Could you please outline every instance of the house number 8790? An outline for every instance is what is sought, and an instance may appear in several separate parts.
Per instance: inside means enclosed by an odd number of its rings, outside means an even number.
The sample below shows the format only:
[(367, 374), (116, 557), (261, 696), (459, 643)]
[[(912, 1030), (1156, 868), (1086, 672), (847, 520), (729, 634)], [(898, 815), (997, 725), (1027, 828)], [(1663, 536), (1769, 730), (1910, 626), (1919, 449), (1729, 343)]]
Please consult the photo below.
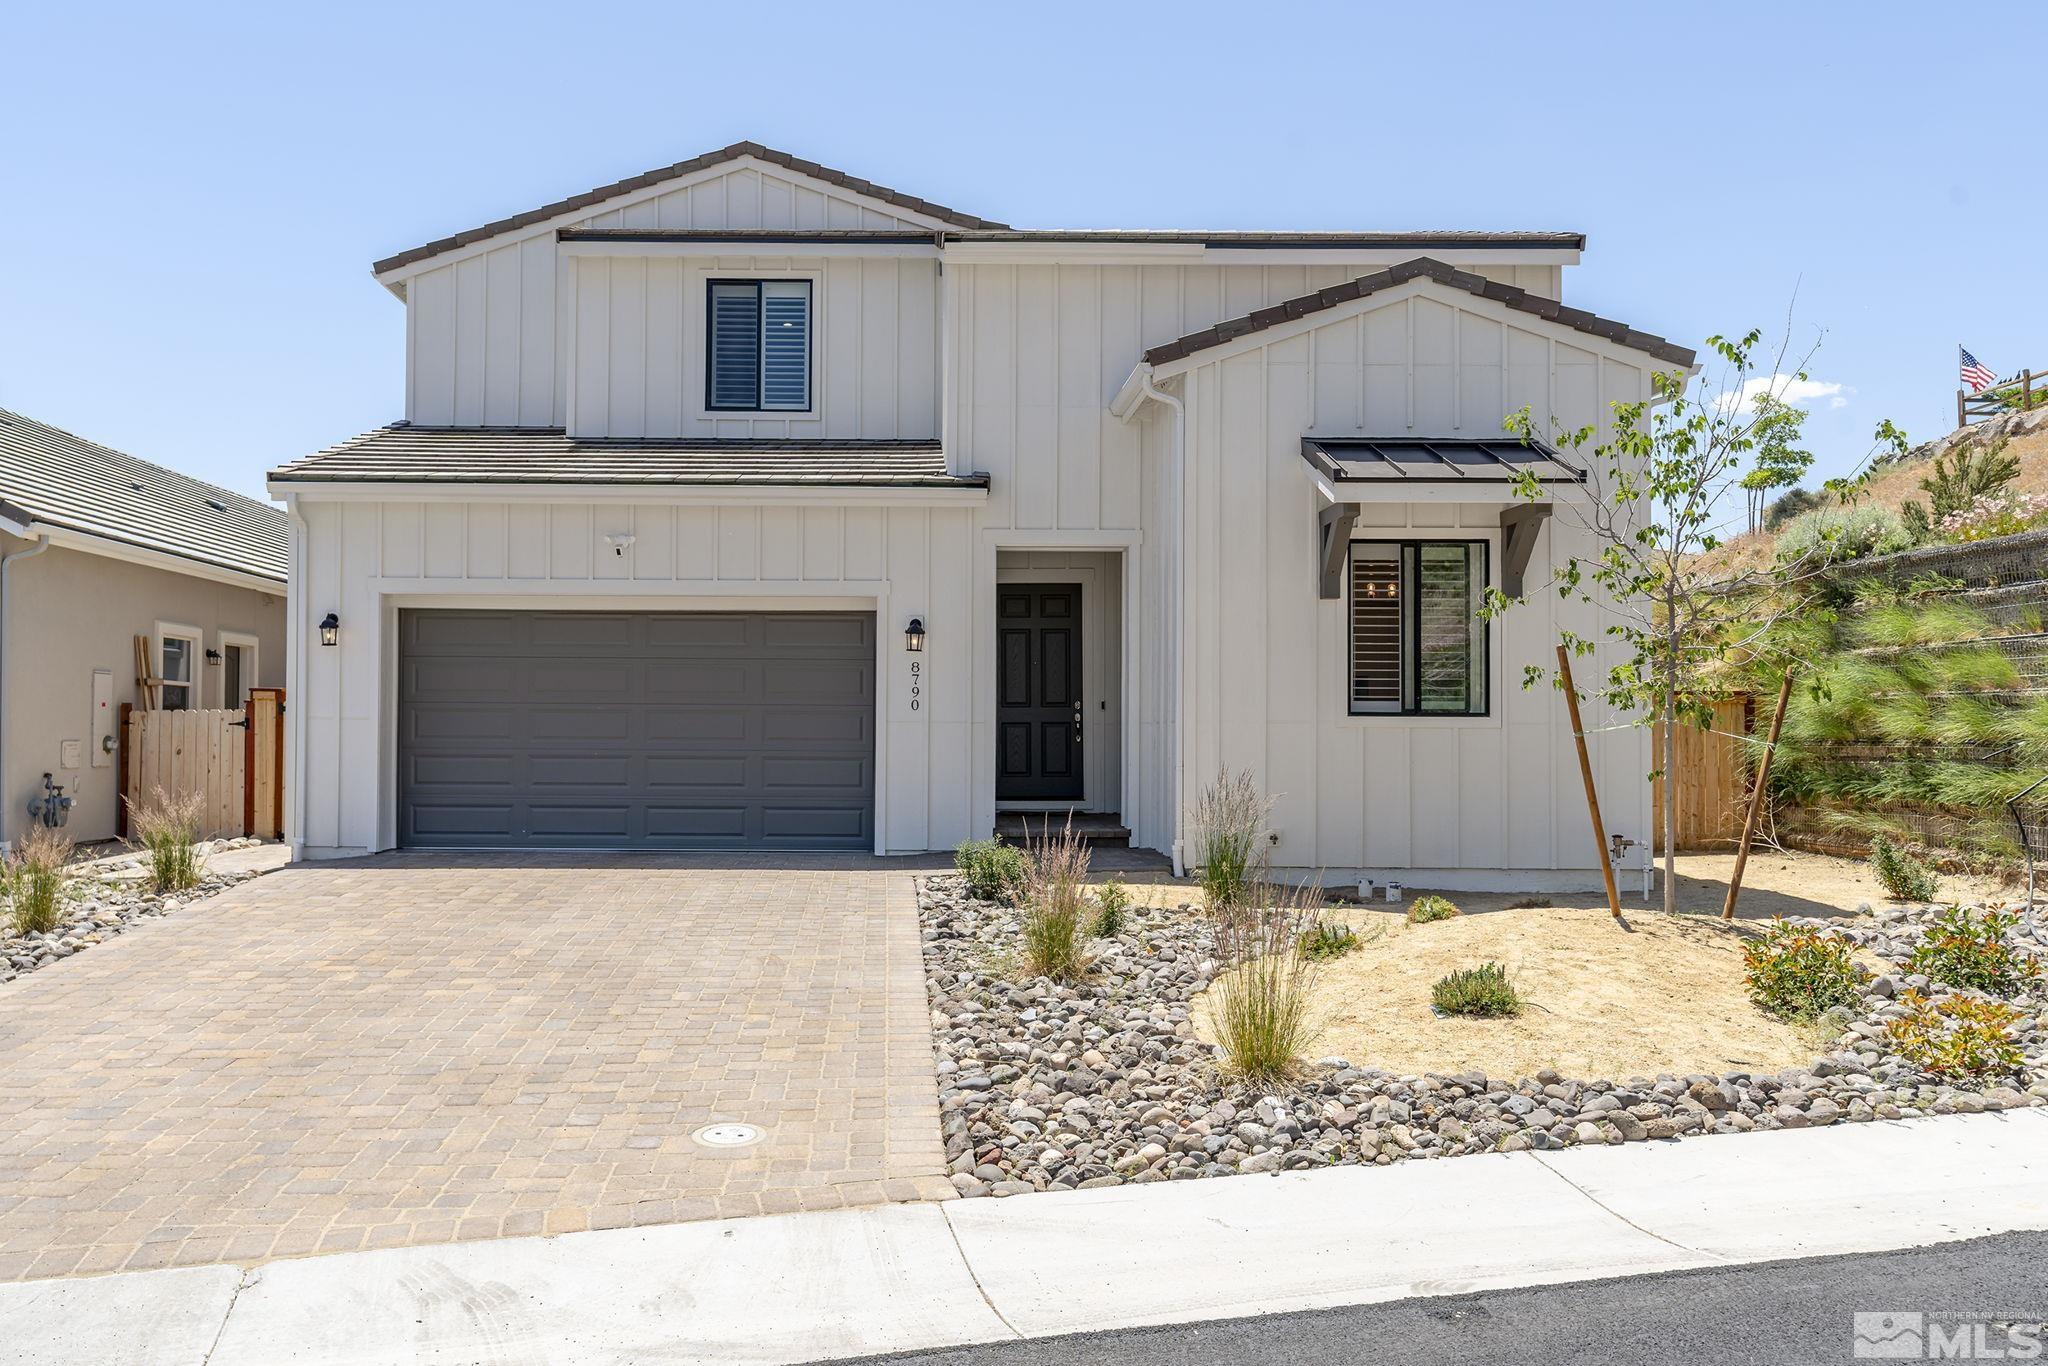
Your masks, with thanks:
[(909, 665), (910, 672), (909, 709), (914, 712), (921, 709), (922, 683), (922, 661), (912, 660)]

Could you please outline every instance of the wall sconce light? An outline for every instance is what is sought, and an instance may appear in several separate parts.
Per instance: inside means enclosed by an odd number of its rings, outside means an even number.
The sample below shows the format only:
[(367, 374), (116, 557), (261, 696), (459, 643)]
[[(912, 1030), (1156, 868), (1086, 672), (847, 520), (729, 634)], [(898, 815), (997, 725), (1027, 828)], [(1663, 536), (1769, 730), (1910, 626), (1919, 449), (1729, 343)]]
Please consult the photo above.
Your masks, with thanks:
[(208, 647), (203, 654), (207, 664), (217, 666), (223, 664), (223, 656), (219, 650)]
[(337, 615), (330, 610), (318, 625), (320, 641), (323, 646), (332, 647), (337, 645), (339, 624)]
[(908, 652), (921, 653), (925, 648), (926, 630), (920, 618), (911, 618), (905, 632), (905, 647)]

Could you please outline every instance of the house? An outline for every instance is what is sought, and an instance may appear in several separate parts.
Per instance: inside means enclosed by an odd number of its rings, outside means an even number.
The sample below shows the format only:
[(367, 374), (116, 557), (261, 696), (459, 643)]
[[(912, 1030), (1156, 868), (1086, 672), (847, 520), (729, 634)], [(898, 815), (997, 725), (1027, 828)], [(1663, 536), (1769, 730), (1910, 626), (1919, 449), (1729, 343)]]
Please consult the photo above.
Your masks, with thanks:
[(287, 529), (281, 510), (127, 455), (10, 411), (0, 410), (0, 840), (17, 840), (30, 825), (29, 803), (59, 786), (72, 801), (64, 832), (81, 842), (115, 837), (119, 815), (118, 722), (121, 703), (138, 702), (136, 637), (147, 638), (151, 675), (161, 678), (159, 705), (169, 709), (239, 707), (252, 687), (281, 687), (285, 676)]
[[(405, 419), (273, 471), (293, 527), (291, 838), (307, 856), (438, 846), (941, 850), (990, 832), (1001, 810), (1116, 812), (1138, 846), (1187, 857), (1189, 804), (1219, 769), (1250, 770), (1275, 797), (1275, 864), (1449, 887), (1598, 885), (1573, 739), (1555, 693), (1522, 689), (1524, 665), (1549, 662), (1562, 620), (1591, 631), (1582, 608), (1544, 596), (1488, 625), (1471, 616), (1484, 588), (1546, 574), (1578, 532), (1513, 497), (1508, 483), (1531, 465), (1558, 500), (1582, 496), (1582, 470), (1503, 436), (1503, 415), (1529, 404), (1543, 430), (1603, 422), (1617, 400), (1649, 400), (1653, 372), (1691, 366), (1690, 351), (1559, 302), (1585, 241), (1577, 233), (1022, 231), (746, 142), (397, 253), (372, 268), (407, 311)], [(1648, 739), (1594, 708), (1586, 719), (1608, 826), (1639, 841), (1649, 834)]]

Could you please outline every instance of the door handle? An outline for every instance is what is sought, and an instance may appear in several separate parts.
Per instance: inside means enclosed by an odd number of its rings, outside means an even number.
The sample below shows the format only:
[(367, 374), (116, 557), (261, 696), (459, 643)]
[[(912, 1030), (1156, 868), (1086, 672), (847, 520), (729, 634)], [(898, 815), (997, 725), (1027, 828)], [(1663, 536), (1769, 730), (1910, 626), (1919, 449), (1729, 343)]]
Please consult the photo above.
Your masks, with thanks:
[(1073, 738), (1078, 743), (1082, 738), (1083, 722), (1082, 703), (1077, 699), (1074, 703), (1074, 727)]

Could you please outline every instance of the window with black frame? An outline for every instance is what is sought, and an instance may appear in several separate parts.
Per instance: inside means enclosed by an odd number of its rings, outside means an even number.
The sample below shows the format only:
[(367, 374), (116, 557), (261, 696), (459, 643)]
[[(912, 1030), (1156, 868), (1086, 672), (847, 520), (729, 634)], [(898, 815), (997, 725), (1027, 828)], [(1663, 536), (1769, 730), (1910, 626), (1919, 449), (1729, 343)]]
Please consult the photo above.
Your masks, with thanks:
[(1355, 715), (1487, 715), (1488, 625), (1477, 617), (1488, 580), (1488, 544), (1482, 541), (1356, 541), (1350, 545), (1349, 588), (1349, 711)]
[(706, 406), (711, 411), (802, 412), (811, 408), (812, 298), (809, 280), (714, 280), (708, 283)]

